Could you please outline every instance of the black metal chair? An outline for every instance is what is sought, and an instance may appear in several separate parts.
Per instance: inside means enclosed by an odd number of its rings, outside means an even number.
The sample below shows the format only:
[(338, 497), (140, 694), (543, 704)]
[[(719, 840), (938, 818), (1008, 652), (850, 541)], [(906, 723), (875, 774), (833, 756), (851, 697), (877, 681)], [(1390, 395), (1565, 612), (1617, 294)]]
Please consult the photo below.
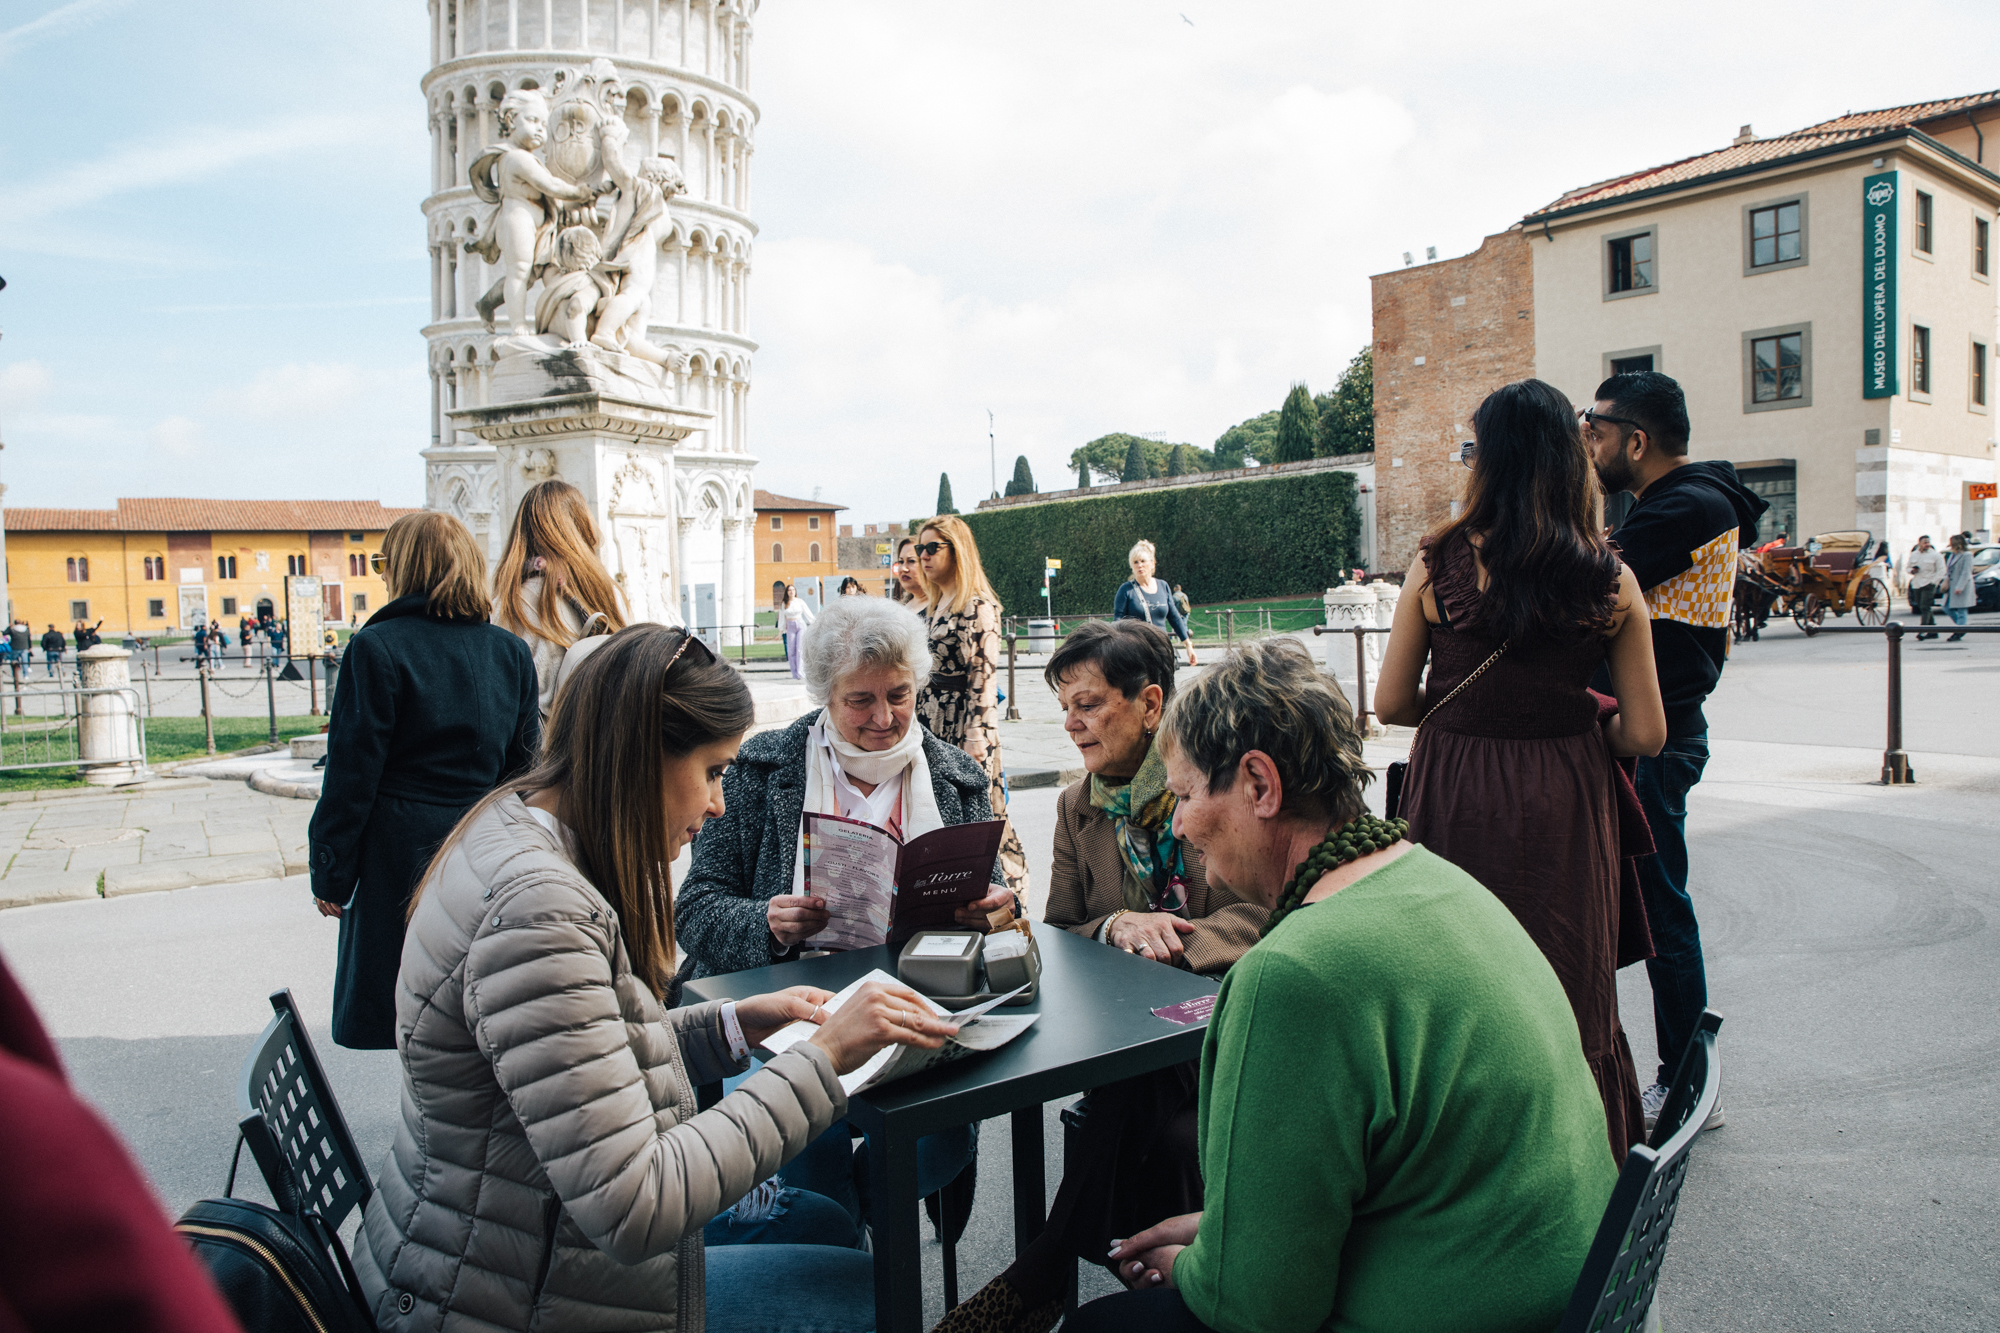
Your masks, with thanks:
[(288, 988), (270, 995), (274, 1015), (244, 1063), (239, 1090), (239, 1138), (224, 1194), (232, 1193), (242, 1146), (247, 1143), (279, 1210), (295, 1214), (316, 1213), (330, 1231), (337, 1231), (352, 1211), (365, 1203), (372, 1190), (351, 1134)]
[(1557, 1333), (1636, 1333), (1658, 1326), (1651, 1321), (1658, 1276), (1687, 1169), (1690, 1150), (1718, 1101), (1720, 1081), (1717, 1036), (1723, 1017), (1706, 1009), (1669, 1087), (1668, 1095), (1646, 1144), (1631, 1147)]

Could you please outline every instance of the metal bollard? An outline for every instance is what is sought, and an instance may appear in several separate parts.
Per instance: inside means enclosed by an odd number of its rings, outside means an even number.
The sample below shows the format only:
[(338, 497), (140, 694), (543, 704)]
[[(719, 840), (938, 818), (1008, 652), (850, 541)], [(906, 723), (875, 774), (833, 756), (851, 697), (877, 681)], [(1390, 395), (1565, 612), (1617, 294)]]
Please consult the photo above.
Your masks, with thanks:
[(1226, 649), (1233, 649), (1233, 642), (1236, 610), (1232, 607), (1226, 609), (1227, 621), (1227, 628)]
[(273, 663), (271, 654), (267, 651), (264, 657), (264, 673), (266, 677), (269, 714), (269, 723), (268, 742), (275, 745), (278, 741), (278, 725), (276, 720)]
[(1018, 707), (1018, 698), (1015, 669), (1018, 639), (1014, 630), (1009, 630), (1007, 637), (1007, 708), (1003, 719), (1010, 721), (1021, 720), (1021, 714)]
[(213, 716), (210, 703), (208, 662), (206, 654), (201, 654), (197, 660), (203, 718), (205, 727), (206, 753), (212, 756), (217, 753), (214, 733)]
[(1900, 621), (1891, 621), (1883, 628), (1888, 650), (1887, 669), (1887, 734), (1881, 779), (1882, 785), (1907, 785), (1916, 781), (1903, 746), (1901, 665), (1900, 646), (1905, 629)]

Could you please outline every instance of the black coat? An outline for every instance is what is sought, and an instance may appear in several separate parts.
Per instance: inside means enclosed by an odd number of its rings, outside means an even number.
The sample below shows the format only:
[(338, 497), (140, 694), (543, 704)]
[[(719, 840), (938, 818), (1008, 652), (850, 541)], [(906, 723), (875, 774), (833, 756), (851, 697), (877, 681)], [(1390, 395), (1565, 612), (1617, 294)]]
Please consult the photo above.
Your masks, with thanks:
[(315, 897), (346, 906), (340, 925), (333, 1032), (336, 1043), (359, 1049), (395, 1046), (394, 1003), (406, 904), (437, 847), (478, 797), (533, 762), (539, 743), (538, 683), (529, 650), (517, 636), (483, 621), (449, 621), (426, 617), (423, 595), (390, 601), (348, 643), (331, 706), (327, 761), (321, 796), (309, 827), (311, 887)]

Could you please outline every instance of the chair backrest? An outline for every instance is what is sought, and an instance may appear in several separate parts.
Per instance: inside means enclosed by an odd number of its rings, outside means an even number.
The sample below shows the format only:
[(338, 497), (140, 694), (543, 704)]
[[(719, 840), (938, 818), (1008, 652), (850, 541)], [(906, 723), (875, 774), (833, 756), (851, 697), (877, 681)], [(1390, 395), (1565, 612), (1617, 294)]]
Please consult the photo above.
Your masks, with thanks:
[(1691, 1148), (1719, 1098), (1720, 1070), (1715, 1038), (1723, 1019), (1712, 1010), (1706, 1010), (1675, 1074), (1648, 1144), (1631, 1147), (1557, 1333), (1636, 1333), (1644, 1327), (1656, 1293), (1658, 1275), (1684, 1179)]
[(315, 1211), (336, 1231), (351, 1211), (365, 1202), (372, 1191), (352, 1137), (288, 989), (270, 995), (274, 1015), (244, 1063), (239, 1091), (239, 1127), (279, 1208), (289, 1212)]

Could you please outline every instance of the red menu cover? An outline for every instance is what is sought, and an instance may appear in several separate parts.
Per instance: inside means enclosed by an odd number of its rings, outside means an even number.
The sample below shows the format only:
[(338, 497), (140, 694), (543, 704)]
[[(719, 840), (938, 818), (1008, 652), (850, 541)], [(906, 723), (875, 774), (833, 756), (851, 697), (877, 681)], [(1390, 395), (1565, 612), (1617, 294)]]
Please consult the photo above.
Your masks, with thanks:
[(810, 947), (845, 950), (901, 941), (922, 930), (956, 928), (954, 913), (961, 906), (984, 897), (991, 891), (991, 874), (1004, 832), (1004, 820), (990, 820), (939, 828), (903, 844), (881, 827), (841, 816), (808, 812), (804, 817), (805, 891), (826, 901), (831, 918), (827, 927), (804, 942)]

